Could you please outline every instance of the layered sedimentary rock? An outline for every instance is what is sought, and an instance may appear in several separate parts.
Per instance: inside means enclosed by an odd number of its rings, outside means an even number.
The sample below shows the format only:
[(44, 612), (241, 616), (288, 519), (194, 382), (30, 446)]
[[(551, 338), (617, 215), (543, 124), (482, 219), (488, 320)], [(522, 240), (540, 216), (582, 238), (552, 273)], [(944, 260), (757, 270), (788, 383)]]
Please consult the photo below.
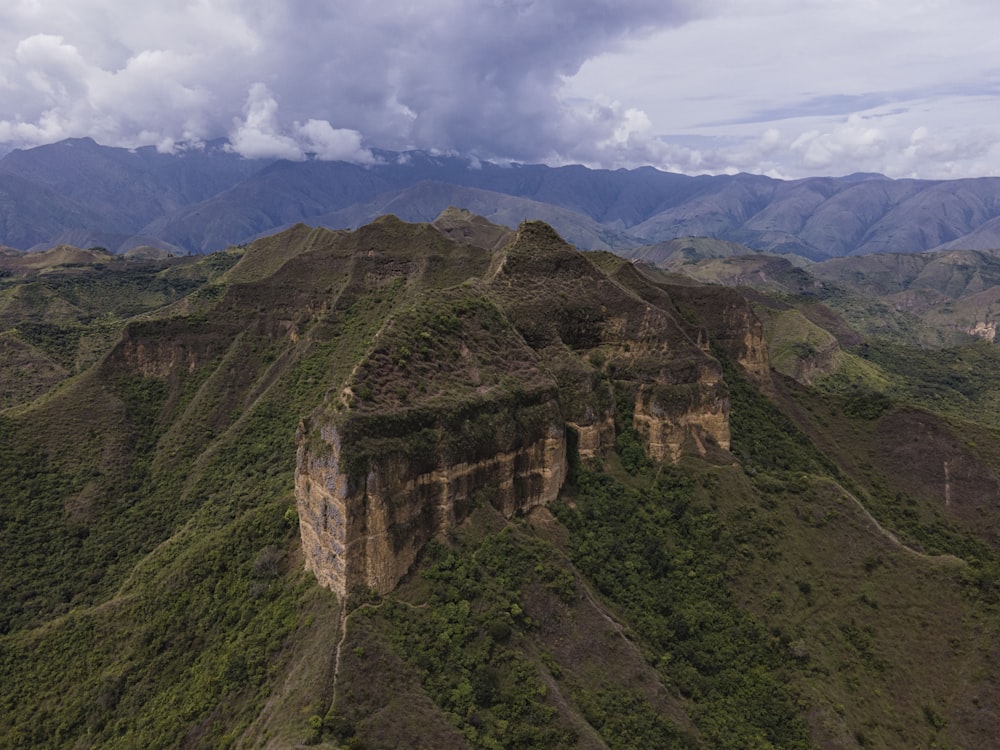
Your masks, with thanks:
[(770, 363), (763, 326), (746, 299), (736, 290), (727, 287), (713, 286), (683, 286), (676, 285), (667, 287), (671, 297), (694, 317), (703, 328), (706, 341), (739, 365), (760, 384), (770, 379)]
[(608, 413), (599, 418), (595, 417), (588, 423), (567, 422), (567, 427), (576, 433), (576, 449), (578, 457), (584, 461), (589, 461), (598, 457), (607, 451), (614, 445), (616, 434), (615, 423), (613, 414)]
[(318, 411), (302, 428), (298, 458), (297, 495), (307, 564), (328, 587), (343, 594), (360, 587), (385, 592), (397, 585), (428, 540), (462, 522), (477, 503), (489, 503), (508, 516), (554, 500), (565, 478), (567, 463), (566, 430), (556, 383), (493, 303), (469, 287), (428, 294), (385, 324), (368, 354), (358, 363), (337, 400)]
[(184, 372), (190, 373), (217, 353), (220, 348), (219, 341), (223, 336), (217, 331), (195, 331), (184, 320), (172, 321), (167, 320), (148, 323), (135, 323), (126, 327), (112, 356), (123, 368), (146, 377), (166, 377)]
[(463, 521), (476, 502), (488, 501), (507, 516), (554, 501), (563, 483), (567, 468), (565, 430), (561, 424), (551, 423), (547, 434), (516, 450), (498, 453), (477, 462), (441, 463), (427, 472), (400, 454), (386, 456), (364, 476), (353, 480), (342, 467), (342, 440), (334, 426), (323, 427), (318, 445), (300, 444), (296, 488), (301, 533), (307, 569), (312, 570), (321, 584), (342, 595), (361, 587), (383, 593), (391, 591), (410, 568), (421, 548), (436, 534), (443, 533)]
[(635, 403), (633, 423), (645, 442), (647, 455), (656, 462), (676, 462), (686, 450), (705, 455), (710, 444), (728, 450), (730, 445), (729, 402), (725, 386), (714, 373), (706, 373), (704, 381), (686, 386), (672, 386), (669, 393), (662, 387), (641, 387)]
[[(651, 460), (675, 461), (686, 452), (700, 454), (729, 447), (729, 400), (720, 362), (712, 356), (709, 329), (685, 317), (664, 286), (617, 279), (565, 243), (546, 225), (529, 221), (498, 251), (481, 279), (422, 296), (382, 324), (372, 345), (336, 394), (303, 423), (299, 440), (296, 491), (306, 565), (325, 586), (343, 595), (360, 588), (388, 592), (405, 576), (427, 541), (461, 523), (478, 503), (489, 503), (508, 516), (554, 501), (566, 477), (569, 445), (583, 461), (597, 458), (615, 447), (616, 427), (635, 427)], [(723, 349), (752, 373), (766, 372), (766, 355), (759, 323), (743, 300), (723, 290), (710, 301), (713, 334), (724, 332)]]
[[(557, 373), (557, 381), (575, 386), (581, 379), (565, 361), (572, 355), (590, 362), (607, 383), (631, 396), (633, 424), (646, 440), (647, 454), (656, 461), (676, 460), (686, 445), (703, 454), (707, 442), (729, 448), (728, 401), (720, 363), (711, 355), (707, 331), (684, 319), (664, 285), (645, 279), (623, 260), (596, 257), (611, 274), (566, 244), (547, 225), (527, 221), (495, 259), (488, 275), (491, 291), (524, 338)], [(606, 429), (615, 411), (600, 402), (602, 387), (584, 388), (572, 387), (567, 416), (577, 432), (581, 458), (597, 455), (614, 445), (614, 431)], [(741, 316), (738, 334), (745, 345), (738, 353), (749, 367), (759, 368), (758, 358), (765, 357), (762, 332), (747, 304), (733, 292), (721, 290), (730, 319)]]

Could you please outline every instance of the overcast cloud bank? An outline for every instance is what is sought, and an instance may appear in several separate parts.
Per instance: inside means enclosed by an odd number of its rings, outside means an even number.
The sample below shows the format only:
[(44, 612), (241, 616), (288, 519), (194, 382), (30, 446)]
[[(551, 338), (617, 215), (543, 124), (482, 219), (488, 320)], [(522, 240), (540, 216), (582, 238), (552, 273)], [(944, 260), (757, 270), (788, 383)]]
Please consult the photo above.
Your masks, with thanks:
[(197, 0), (130, 5), (118, 0), (15, 0), (0, 9), (0, 142), (5, 150), (83, 136), (116, 146), (157, 145), (162, 151), (223, 136), (245, 157), (317, 158), (371, 163), (371, 148), (438, 150), (484, 159), (575, 163), (612, 168), (648, 165), (688, 173), (749, 171), (783, 177), (875, 171), (895, 176), (952, 177), (1000, 174), (999, 127), (992, 122), (1000, 94), (1000, 72), (992, 37), (1000, 16), (998, 6), (978, 0), (912, 2), (849, 0), (839, 3), (615, 0), (453, 0), (357, 2)]

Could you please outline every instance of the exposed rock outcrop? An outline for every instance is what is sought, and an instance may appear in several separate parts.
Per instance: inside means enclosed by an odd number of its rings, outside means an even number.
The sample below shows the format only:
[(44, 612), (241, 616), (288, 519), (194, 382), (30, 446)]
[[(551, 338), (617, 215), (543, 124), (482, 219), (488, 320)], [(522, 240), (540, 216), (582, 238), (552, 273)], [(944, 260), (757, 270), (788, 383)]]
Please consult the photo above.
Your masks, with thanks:
[(705, 381), (685, 386), (674, 386), (669, 396), (664, 398), (663, 387), (644, 387), (640, 389), (635, 405), (633, 424), (646, 441), (646, 451), (650, 458), (659, 462), (676, 462), (688, 447), (700, 455), (705, 455), (709, 444), (714, 444), (728, 451), (730, 444), (729, 411), (728, 395), (721, 380), (707, 372)]
[(972, 326), (966, 331), (971, 335), (976, 336), (990, 342), (995, 342), (997, 336), (998, 324), (996, 321), (979, 321)]
[(581, 424), (573, 422), (567, 422), (567, 428), (575, 431), (577, 444), (576, 448), (578, 457), (584, 461), (590, 461), (600, 456), (614, 445), (616, 434), (614, 415), (609, 413), (598, 419), (594, 419), (590, 424)]
[(332, 425), (321, 429), (322, 441), (312, 449), (304, 439), (299, 446), (296, 492), (306, 566), (323, 585), (342, 595), (361, 587), (384, 593), (392, 590), (413, 564), (419, 551), (430, 539), (462, 522), (476, 502), (487, 500), (507, 516), (554, 501), (563, 483), (567, 468), (565, 430), (561, 424), (551, 423), (547, 434), (516, 450), (501, 452), (478, 462), (441, 463), (427, 472), (401, 454), (386, 456), (363, 477), (353, 480), (343, 467), (341, 437)]
[(747, 299), (735, 289), (717, 286), (686, 286), (676, 285), (667, 287), (670, 296), (694, 317), (704, 329), (706, 339), (733, 361), (738, 364), (758, 383), (763, 384), (770, 379), (770, 364), (767, 344), (763, 327)]
[[(597, 458), (615, 447), (617, 422), (629, 416), (651, 460), (664, 462), (729, 447), (729, 400), (720, 362), (711, 355), (710, 335), (722, 339), (722, 349), (755, 376), (768, 372), (762, 329), (745, 300), (726, 289), (713, 289), (704, 303), (693, 289), (678, 294), (689, 308), (703, 305), (709, 312), (710, 328), (684, 317), (666, 286), (612, 276), (540, 223), (527, 221), (495, 255), (481, 280), (426, 294), (386, 319), (369, 350), (328, 403), (318, 409), (300, 430), (296, 491), (306, 565), (325, 586), (343, 595), (360, 588), (388, 592), (405, 576), (427, 541), (461, 523), (477, 503), (488, 502), (508, 516), (554, 501), (566, 477), (570, 444), (583, 461)], [(462, 232), (449, 225), (451, 237), (460, 242)]]
[(130, 323), (123, 331), (121, 339), (109, 356), (109, 365), (114, 368), (148, 377), (163, 378), (190, 373), (220, 353), (230, 342), (235, 331), (227, 326), (217, 325), (202, 327), (192, 326), (186, 318)]

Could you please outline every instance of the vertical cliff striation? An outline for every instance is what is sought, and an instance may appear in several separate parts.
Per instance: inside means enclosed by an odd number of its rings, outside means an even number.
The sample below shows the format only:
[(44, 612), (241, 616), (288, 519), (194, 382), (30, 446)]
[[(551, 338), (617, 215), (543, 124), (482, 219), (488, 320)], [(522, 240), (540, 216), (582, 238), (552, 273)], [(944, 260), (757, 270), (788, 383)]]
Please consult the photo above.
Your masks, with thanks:
[(567, 473), (567, 440), (557, 384), (495, 306), (470, 287), (424, 295), (417, 303), (386, 322), (367, 355), (358, 364), (339, 395), (317, 412), (300, 430), (296, 490), (306, 563), (324, 585), (342, 594), (361, 588), (390, 591), (406, 573), (427, 541), (462, 522), (476, 503), (488, 502), (508, 516), (555, 500)]
[[(600, 263), (568, 246), (547, 224), (526, 222), (493, 257), (484, 275), (454, 287), (432, 289), (388, 313), (368, 347), (343, 382), (300, 428), (295, 482), (305, 562), (323, 585), (343, 595), (360, 588), (388, 592), (405, 576), (427, 541), (462, 522), (477, 503), (488, 502), (508, 516), (555, 500), (566, 477), (569, 449), (584, 461), (597, 458), (613, 448), (622, 417), (628, 415), (654, 461), (676, 461), (685, 453), (703, 454), (729, 448), (729, 399), (720, 364), (711, 353), (709, 329), (682, 313), (665, 286), (609, 273)], [(760, 327), (747, 306), (723, 290), (726, 305), (711, 304), (713, 333), (728, 336), (723, 346), (752, 372), (766, 366)], [(463, 242), (464, 233), (450, 225), (452, 242)], [(396, 223), (385, 227), (401, 235), (407, 226)]]
[[(567, 419), (578, 432), (580, 448), (592, 457), (613, 446), (615, 434), (605, 427), (614, 419), (614, 396), (607, 391), (622, 390), (632, 399), (633, 424), (644, 438), (647, 454), (656, 461), (676, 461), (685, 449), (704, 454), (710, 445), (729, 448), (728, 397), (719, 362), (711, 354), (706, 330), (684, 318), (664, 287), (639, 276), (629, 263), (615, 256), (578, 253), (541, 222), (525, 222), (508, 245), (495, 257), (489, 273), (489, 289), (527, 342), (536, 350), (560, 382)], [(579, 373), (586, 368), (591, 378)]]
[(385, 594), (405, 576), (424, 545), (437, 534), (444, 533), (463, 521), (476, 503), (487, 501), (508, 516), (554, 501), (565, 479), (567, 466), (565, 428), (555, 420), (548, 425), (548, 431), (514, 450), (498, 452), (480, 460), (451, 463), (442, 456), (430, 467), (400, 452), (381, 457), (363, 476), (353, 477), (345, 470), (341, 436), (332, 425), (323, 426), (319, 443), (300, 442), (296, 483), (301, 534), (307, 569), (313, 571), (321, 584), (342, 595), (357, 589), (371, 589)]
[(659, 462), (676, 462), (686, 452), (705, 456), (712, 445), (728, 450), (730, 443), (728, 391), (715, 372), (705, 372), (705, 380), (683, 386), (666, 387), (655, 385), (640, 387), (634, 408), (633, 425), (644, 440), (648, 457)]

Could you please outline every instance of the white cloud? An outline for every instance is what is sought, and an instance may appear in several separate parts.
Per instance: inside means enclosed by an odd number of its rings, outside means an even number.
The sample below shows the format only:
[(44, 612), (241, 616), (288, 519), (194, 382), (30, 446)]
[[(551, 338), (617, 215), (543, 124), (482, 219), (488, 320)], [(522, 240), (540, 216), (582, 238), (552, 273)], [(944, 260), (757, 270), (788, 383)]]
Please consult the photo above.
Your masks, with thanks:
[(83, 79), (91, 70), (75, 47), (65, 43), (62, 37), (48, 34), (37, 34), (22, 40), (15, 49), (15, 59), (23, 69), (26, 80), (38, 92), (51, 102), (71, 96), (84, 95), (86, 86)]
[[(141, 134), (155, 144), (208, 139), (233, 131), (240, 153), (295, 155), (303, 147), (329, 159), (338, 153), (363, 162), (367, 157), (361, 141), (389, 148), (437, 148), (488, 157), (573, 159), (578, 149), (585, 157), (629, 122), (611, 117), (595, 119), (561, 99), (562, 81), (595, 53), (621, 45), (627, 39), (694, 16), (693, 0), (542, 0), (535, 2), (432, 0), (416, 5), (406, 0), (385, 0), (379, 3), (274, 3), (269, 0), (183, 0), (137, 4), (116, 0), (81, 0), (59, 9), (44, 3), (10, 2), (0, 9), (0, 78), (8, 94), (0, 119), (0, 132), (10, 145), (32, 145), (53, 136), (88, 135), (112, 145), (134, 145)], [(245, 97), (260, 82), (281, 106), (269, 109), (268, 98)]]
[(320, 160), (340, 160), (363, 164), (374, 163), (374, 158), (370, 150), (363, 147), (361, 133), (352, 129), (335, 128), (326, 120), (310, 119), (305, 124), (294, 123), (288, 132), (283, 129), (279, 115), (279, 105), (272, 93), (264, 83), (256, 82), (250, 88), (244, 108), (244, 118), (234, 118), (233, 128), (229, 134), (230, 149), (246, 158), (276, 158), (301, 161), (311, 155)]
[[(711, 13), (689, 24), (663, 30), (616, 53), (594, 56), (566, 85), (567, 96), (611, 95), (630, 106), (640, 106), (651, 119), (655, 131), (674, 144), (694, 135), (704, 138), (697, 167), (709, 171), (741, 170), (800, 177), (815, 174), (878, 171), (895, 176), (943, 176), (1000, 174), (1000, 153), (987, 144), (1000, 141), (1000, 125), (993, 125), (1000, 102), (1000, 69), (996, 65), (995, 30), (1000, 22), (1000, 6), (981, 0), (953, 0), (949, 2), (910, 2), (906, 0), (847, 0), (831, 3), (792, 0), (721, 0), (713, 4)], [(924, 147), (904, 153), (914, 128), (929, 127), (931, 142), (948, 147)], [(761, 135), (770, 130), (782, 135), (768, 152), (757, 152)], [(850, 119), (853, 114), (861, 118), (863, 126)]]
[(251, 86), (244, 109), (245, 116), (242, 120), (238, 118), (234, 119), (234, 129), (230, 134), (230, 146), (232, 150), (247, 158), (277, 158), (293, 160), (301, 160), (305, 158), (304, 152), (294, 139), (279, 132), (280, 127), (278, 123), (278, 104), (265, 84), (258, 82)]
[[(243, 154), (371, 161), (370, 147), (439, 149), (482, 159), (571, 162), (610, 167), (646, 164), (693, 172), (749, 171), (796, 176), (878, 170), (899, 177), (1000, 173), (1000, 125), (994, 125), (1000, 87), (994, 47), (1000, 7), (985, 0), (845, 0), (835, 3), (794, 0), (473, 0), (402, 0), (276, 3), (271, 0), (177, 0), (127, 4), (122, 0), (76, 0), (72, 3), (13, 1), (0, 5), (0, 149), (87, 135), (110, 145), (153, 144), (165, 150), (230, 134), (234, 149)], [(910, 135), (923, 126), (927, 136), (912, 142)]]
[(883, 154), (888, 142), (886, 135), (881, 129), (867, 125), (859, 115), (851, 115), (845, 122), (829, 132), (809, 131), (801, 134), (790, 144), (790, 150), (809, 168), (828, 169), (840, 163), (862, 163), (879, 158)]
[(295, 130), (305, 141), (308, 151), (314, 153), (318, 159), (347, 161), (362, 164), (374, 163), (372, 152), (362, 147), (362, 136), (358, 131), (349, 129), (336, 129), (326, 120), (311, 119), (303, 125), (298, 125)]

